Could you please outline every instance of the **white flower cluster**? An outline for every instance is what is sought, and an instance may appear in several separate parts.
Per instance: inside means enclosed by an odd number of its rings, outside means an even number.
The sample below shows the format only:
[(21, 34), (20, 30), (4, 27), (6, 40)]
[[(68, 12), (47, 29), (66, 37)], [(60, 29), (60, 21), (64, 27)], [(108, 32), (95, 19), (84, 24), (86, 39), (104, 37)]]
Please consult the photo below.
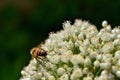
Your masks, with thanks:
[[(63, 24), (63, 28), (64, 30), (59, 31), (55, 33), (50, 33), (49, 37), (41, 47), (47, 51), (47, 54), (46, 59), (48, 60), (42, 60), (40, 61), (40, 62), (35, 59), (33, 59), (31, 60), (29, 65), (22, 70), (21, 72), (22, 78), (21, 76), (20, 80), (120, 80), (120, 28), (118, 27), (116, 27), (112, 29), (110, 25), (105, 21), (102, 22), (102, 27), (103, 27), (99, 32), (96, 27), (97, 26), (95, 26), (91, 24), (86, 21), (84, 21), (77, 19), (73, 25), (71, 25), (69, 21), (67, 21), (64, 23)], [(45, 64), (43, 66), (41, 63), (41, 61)]]

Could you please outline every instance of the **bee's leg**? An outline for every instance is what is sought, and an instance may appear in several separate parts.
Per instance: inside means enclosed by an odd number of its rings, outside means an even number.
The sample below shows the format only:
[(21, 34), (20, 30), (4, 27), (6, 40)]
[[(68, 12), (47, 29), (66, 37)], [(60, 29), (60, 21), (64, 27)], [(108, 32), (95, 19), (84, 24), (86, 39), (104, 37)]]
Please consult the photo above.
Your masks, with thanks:
[(46, 62), (45, 58), (39, 56), (39, 57), (36, 58), (36, 59), (42, 66), (46, 68), (45, 64), (46, 66)]

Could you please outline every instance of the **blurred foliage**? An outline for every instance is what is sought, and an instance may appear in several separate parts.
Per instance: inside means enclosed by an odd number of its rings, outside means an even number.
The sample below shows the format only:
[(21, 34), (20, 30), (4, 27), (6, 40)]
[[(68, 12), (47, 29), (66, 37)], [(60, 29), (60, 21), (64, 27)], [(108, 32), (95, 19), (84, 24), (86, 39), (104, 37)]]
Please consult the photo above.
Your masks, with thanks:
[(40, 43), (40, 42), (46, 40), (44, 39), (48, 37), (49, 32), (54, 31), (58, 31), (56, 30), (62, 29), (62, 23), (67, 20), (69, 20), (72, 22), (77, 18), (82, 18), (80, 19), (88, 20), (98, 26), (99, 30), (101, 27), (101, 22), (104, 20), (108, 20), (109, 23), (113, 25), (112, 27), (116, 25), (120, 25), (119, 20), (120, 22), (120, 0), (72, 0), (25, 0), (16, 0), (9, 2), (11, 1), (5, 0), (1, 0), (0, 3), (0, 68), (1, 66), (0, 80), (18, 80), (20, 76), (20, 72), (23, 68), (24, 66), (28, 64), (31, 58), (29, 53), (30, 49)]

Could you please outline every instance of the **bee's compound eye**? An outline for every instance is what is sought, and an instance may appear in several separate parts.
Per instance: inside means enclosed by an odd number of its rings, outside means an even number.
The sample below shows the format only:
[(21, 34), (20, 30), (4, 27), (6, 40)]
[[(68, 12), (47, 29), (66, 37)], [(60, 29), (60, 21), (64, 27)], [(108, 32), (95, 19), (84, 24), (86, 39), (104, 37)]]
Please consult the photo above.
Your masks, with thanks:
[(47, 52), (45, 51), (43, 52), (41, 52), (40, 56), (46, 56), (47, 54)]

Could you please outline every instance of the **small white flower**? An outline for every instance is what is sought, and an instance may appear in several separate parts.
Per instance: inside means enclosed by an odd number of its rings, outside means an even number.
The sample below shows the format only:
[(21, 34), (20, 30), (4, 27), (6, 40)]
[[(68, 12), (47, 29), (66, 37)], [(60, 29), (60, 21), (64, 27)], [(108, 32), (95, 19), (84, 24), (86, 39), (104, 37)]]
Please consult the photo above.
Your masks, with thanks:
[(82, 23), (81, 30), (84, 30), (90, 26), (91, 25), (87, 22), (85, 21)]
[(108, 73), (108, 80), (114, 80), (115, 76), (111, 73)]
[(118, 66), (112, 66), (112, 72), (115, 73), (118, 71)]
[(120, 34), (116, 36), (118, 37), (116, 38), (120, 39)]
[(19, 80), (32, 80), (29, 78), (22, 78)]
[(89, 77), (84, 77), (83, 80), (93, 80), (92, 77), (88, 76)]
[(109, 53), (105, 53), (104, 55), (103, 53), (102, 61), (107, 62), (111, 62), (112, 59), (112, 55)]
[(61, 61), (65, 63), (68, 63), (70, 59), (72, 56), (72, 54), (63, 54), (59, 57), (61, 57)]
[(87, 73), (87, 77), (88, 76), (92, 78), (94, 77), (94, 76), (93, 72), (88, 71), (90, 72)]
[(101, 73), (101, 75), (107, 75), (108, 73), (108, 71), (107, 70), (103, 70)]
[(71, 75), (71, 73), (73, 69), (72, 67), (68, 67), (67, 69), (66, 67), (66, 73), (69, 75)]
[(117, 39), (117, 35), (114, 33), (112, 34), (111, 35), (111, 39), (113, 40)]
[(119, 59), (120, 57), (120, 50), (115, 52), (115, 56), (113, 56), (117, 59)]
[(109, 62), (105, 62), (103, 63), (104, 62), (100, 63), (100, 67), (103, 69), (108, 69), (106, 70), (110, 69), (111, 65), (111, 63)]
[(114, 57), (112, 57), (112, 61), (113, 65), (116, 65), (118, 60)]
[(57, 70), (57, 74), (60, 75), (64, 74), (65, 73), (65, 69), (63, 68), (58, 68)]
[(91, 59), (95, 59), (98, 54), (97, 52), (93, 51), (91, 51), (89, 55)]
[(91, 65), (91, 61), (89, 57), (86, 57), (84, 61), (84, 66), (90, 66)]
[(95, 75), (94, 80), (99, 80), (99, 78), (100, 77), (96, 76)]
[(58, 64), (58, 63), (60, 60), (60, 56), (59, 55), (55, 55), (51, 56), (47, 55), (48, 60), (52, 63), (57, 64)]
[(106, 42), (102, 48), (102, 52), (107, 53), (108, 53), (114, 49), (114, 45), (110, 42), (107, 43)]
[(31, 64), (35, 66), (37, 65), (37, 61), (38, 60), (34, 59), (32, 61), (31, 59)]
[(113, 28), (112, 33), (119, 34), (120, 33), (120, 29), (118, 28)]
[(83, 32), (80, 32), (79, 36), (78, 34), (78, 39), (81, 40), (83, 40), (85, 35)]
[(68, 50), (69, 49), (73, 48), (74, 45), (72, 41), (70, 39), (67, 45)]
[(82, 23), (83, 23), (82, 20), (78, 19), (76, 19), (74, 25), (80, 27), (81, 27)]
[(36, 70), (37, 70), (36, 66), (31, 66), (31, 70), (35, 71)]
[(29, 76), (29, 75), (26, 71), (22, 70), (21, 73), (23, 76)]
[(120, 78), (120, 71), (117, 71), (116, 74), (116, 76)]
[(100, 54), (96, 56), (97, 61), (98, 60), (102, 60), (102, 54)]
[(87, 39), (90, 39), (98, 33), (97, 28), (96, 30), (95, 26), (91, 25), (92, 26), (88, 26), (90, 27), (85, 31), (85, 35)]
[(108, 80), (108, 76), (106, 75), (101, 75), (98, 80)]
[(72, 75), (70, 77), (71, 80), (76, 80), (81, 77), (83, 76), (82, 70), (80, 68), (76, 68), (75, 70), (74, 68)]
[(92, 37), (91, 40), (91, 42), (96, 48), (99, 43), (99, 37)]
[(42, 75), (42, 73), (38, 72), (39, 73), (34, 74), (33, 79), (37, 79), (35, 80), (41, 79)]
[(87, 74), (89, 70), (88, 67), (84, 67), (83, 70), (83, 74)]
[(55, 80), (54, 76), (50, 76), (49, 75), (48, 80)]
[(111, 34), (105, 31), (101, 31), (101, 33), (100, 37), (102, 41), (110, 41), (111, 39)]
[(90, 45), (90, 43), (88, 39), (85, 39), (83, 43), (85, 47), (89, 47)]
[(116, 46), (120, 46), (120, 39), (115, 39), (113, 42), (114, 45)]
[(67, 74), (63, 74), (60, 78), (60, 80), (69, 80), (69, 76)]
[(33, 75), (37, 72), (35, 71), (29, 71), (30, 76), (31, 75)]
[(102, 26), (105, 27), (107, 27), (108, 23), (106, 20), (102, 22)]
[(82, 55), (87, 55), (88, 53), (87, 49), (83, 48), (85, 47), (80, 46), (79, 49), (80, 50)]
[(120, 65), (120, 59), (118, 59), (118, 63), (117, 63), (119, 67)]
[(75, 35), (80, 33), (78, 32), (74, 32), (70, 35), (72, 35), (71, 39), (73, 40), (77, 40), (78, 39), (78, 35)]
[(76, 40), (75, 42), (75, 46), (78, 47), (81, 45), (82, 41)]
[(74, 55), (70, 58), (72, 59), (70, 60), (72, 63), (72, 64), (76, 65), (85, 63), (84, 62), (84, 58), (80, 55)]
[(107, 25), (109, 26), (106, 26), (106, 29), (109, 33), (111, 30), (111, 25)]
[(69, 29), (67, 28), (70, 27), (71, 27), (70, 21), (67, 21), (63, 23), (63, 28)]
[(51, 69), (52, 70), (56, 70), (57, 68), (57, 66), (56, 65), (49, 62), (49, 63), (46, 64), (46, 67)]
[(95, 61), (93, 62), (95, 63), (93, 63), (95, 67), (99, 67), (100, 66), (100, 62), (97, 60)]
[(39, 80), (46, 80), (45, 77), (43, 77)]

